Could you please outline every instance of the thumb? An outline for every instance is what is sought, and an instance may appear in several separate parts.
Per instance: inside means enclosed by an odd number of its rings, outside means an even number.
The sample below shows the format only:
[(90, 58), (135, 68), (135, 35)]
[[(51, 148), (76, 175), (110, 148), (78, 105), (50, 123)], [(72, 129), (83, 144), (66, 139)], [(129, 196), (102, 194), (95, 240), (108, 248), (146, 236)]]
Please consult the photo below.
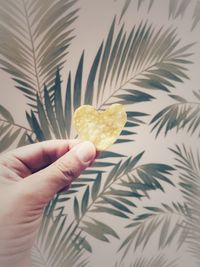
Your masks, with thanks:
[(88, 167), (92, 163), (95, 158), (96, 154), (96, 150), (93, 144), (88, 141), (84, 141), (86, 142), (79, 143), (68, 152), (61, 157), (53, 163), (44, 169), (38, 172), (31, 175), (22, 181), (23, 185), (23, 191), (25, 195), (33, 200), (35, 200), (38, 204), (47, 203), (54, 195), (56, 193), (68, 185), (70, 185), (74, 178), (78, 177), (84, 169)]

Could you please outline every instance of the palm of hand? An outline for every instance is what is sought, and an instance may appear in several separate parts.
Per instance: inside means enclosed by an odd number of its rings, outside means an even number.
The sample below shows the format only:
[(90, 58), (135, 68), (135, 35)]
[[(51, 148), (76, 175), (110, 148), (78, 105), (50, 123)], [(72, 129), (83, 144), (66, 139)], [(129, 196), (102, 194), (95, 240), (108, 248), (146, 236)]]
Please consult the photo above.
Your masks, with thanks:
[[(13, 266), (17, 267), (30, 266), (30, 254), (41, 220), (44, 207), (53, 196), (57, 192), (72, 182), (73, 178), (77, 177), (94, 159), (96, 155), (96, 151), (93, 145), (86, 142), (82, 143), (78, 140), (54, 140), (40, 143), (17, 149), (0, 157), (0, 266), (4, 266), (9, 267)], [(79, 157), (83, 151), (86, 161)]]
[[(7, 263), (7, 255), (10, 259), (10, 266), (12, 266), (12, 262), (17, 260), (15, 254), (21, 263), (21, 258), (25, 259), (29, 257), (30, 251), (37, 233), (38, 228), (41, 220), (43, 207), (41, 205), (37, 205), (33, 200), (33, 196), (29, 195), (27, 191), (23, 190), (23, 179), (27, 177), (33, 173), (21, 160), (13, 156), (9, 155), (1, 158), (0, 163), (1, 168), (0, 175), (0, 204), (1, 202), (0, 209), (0, 258), (0, 262), (5, 260)], [(14, 258), (12, 261), (12, 257)]]

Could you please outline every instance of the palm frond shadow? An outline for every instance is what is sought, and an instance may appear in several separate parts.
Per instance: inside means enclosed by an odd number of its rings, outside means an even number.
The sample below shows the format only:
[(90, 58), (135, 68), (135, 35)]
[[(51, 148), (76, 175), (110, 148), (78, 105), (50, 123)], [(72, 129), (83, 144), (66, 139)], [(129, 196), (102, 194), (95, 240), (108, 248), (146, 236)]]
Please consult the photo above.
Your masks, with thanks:
[(2, 152), (9, 148), (15, 142), (17, 147), (25, 145), (29, 143), (29, 137), (30, 135), (31, 139), (34, 134), (31, 129), (22, 125), (17, 124), (14, 119), (12, 115), (6, 108), (1, 105), (0, 106), (0, 152)]
[[(176, 267), (177, 265), (177, 260), (169, 260), (165, 255), (159, 254), (160, 255), (149, 258), (143, 257), (142, 256), (135, 259), (133, 263), (128, 266), (130, 267), (165, 267)], [(116, 262), (115, 267), (127, 267), (127, 265), (123, 265), (122, 263), (117, 264)]]
[[(137, 27), (135, 26), (127, 38), (125, 38), (126, 34), (122, 26), (114, 43), (112, 45), (115, 28), (115, 18), (112, 24), (106, 41), (100, 45), (89, 72), (85, 89), (82, 83), (84, 60), (84, 51), (81, 57), (76, 72), (73, 87), (71, 80), (71, 73), (69, 73), (64, 104), (62, 104), (61, 87), (61, 81), (58, 67), (55, 81), (51, 87), (44, 86), (44, 97), (43, 101), (37, 93), (35, 109), (38, 111), (38, 117), (32, 112), (26, 116), (32, 129), (35, 129), (38, 141), (41, 141), (52, 138), (52, 133), (54, 138), (63, 138), (70, 137), (71, 132), (72, 114), (75, 109), (83, 104), (91, 104), (96, 105), (99, 110), (108, 103), (113, 98), (118, 102), (125, 104), (136, 103), (147, 101), (151, 101), (154, 97), (147, 93), (136, 90), (124, 88), (124, 94), (115, 95), (123, 86), (113, 91), (109, 96), (106, 101), (102, 100), (105, 90), (106, 83), (110, 86), (115, 79), (115, 87), (118, 82), (124, 85), (132, 80), (128, 76), (133, 74), (136, 70), (137, 74), (134, 83), (141, 84), (138, 86), (168, 91), (167, 87), (173, 86), (172, 81), (182, 81), (181, 78), (187, 78), (185, 73), (186, 68), (182, 66), (191, 62), (183, 58), (191, 55), (186, 52), (193, 44), (177, 49), (176, 48), (179, 42), (176, 37), (175, 31), (169, 29), (165, 31), (161, 30), (156, 34), (152, 27), (142, 23)], [(126, 125), (126, 127), (134, 127), (138, 125), (131, 118)], [(128, 135), (135, 134), (129, 128), (121, 134)], [(137, 112), (133, 113), (129, 112), (131, 116), (143, 116), (146, 114)], [(159, 53), (155, 54), (155, 49), (147, 49), (148, 46), (158, 48)], [(137, 79), (142, 74), (147, 79)], [(130, 141), (133, 139), (121, 140), (117, 142), (123, 142)], [(169, 42), (171, 44), (166, 51), (166, 46)], [(147, 83), (152, 85), (146, 87)]]
[[(115, 19), (114, 19), (107, 38), (105, 45), (101, 44), (98, 50), (90, 69), (88, 76), (85, 91), (82, 81), (84, 62), (84, 53), (81, 55), (74, 79), (73, 85), (70, 72), (67, 80), (66, 93), (64, 97), (64, 102), (61, 92), (61, 80), (59, 67), (57, 70), (55, 81), (51, 88), (44, 86), (44, 98), (42, 101), (37, 94), (36, 101), (36, 107), (37, 113), (32, 112), (26, 113), (28, 122), (38, 141), (48, 140), (54, 138), (70, 138), (72, 133), (72, 114), (76, 108), (83, 104), (95, 104), (95, 93), (98, 87), (96, 97), (100, 98), (99, 92), (103, 93), (105, 84), (110, 80), (111, 83), (115, 75), (115, 78), (120, 76), (118, 70), (130, 71), (124, 66), (130, 66), (127, 68), (136, 67), (135, 62), (139, 64), (141, 49), (141, 44), (142, 36), (149, 33), (152, 27), (141, 23), (138, 28), (134, 28), (125, 43), (126, 37), (120, 46), (122, 35), (125, 35), (123, 27), (121, 29), (113, 46), (112, 42), (115, 26)], [(132, 135), (137, 134), (131, 129), (143, 123), (141, 118), (148, 115), (137, 111), (127, 111), (128, 121), (121, 136), (116, 143), (128, 142), (133, 141)], [(154, 98), (149, 94), (137, 90), (127, 89), (123, 95), (118, 95), (117, 101), (124, 104), (144, 102), (145, 101), (150, 101)], [(162, 55), (164, 48), (160, 38), (165, 35), (170, 38), (175, 39), (174, 32), (169, 30), (161, 34), (161, 31), (153, 37), (153, 29), (147, 42), (150, 45), (154, 44), (159, 47)], [(101, 162), (94, 163), (91, 173), (98, 175), (102, 172), (99, 168), (113, 165), (113, 162)], [(176, 56), (186, 56), (185, 51), (191, 46), (189, 46), (174, 51), (174, 47), (164, 55), (169, 55), (173, 50)], [(186, 61), (180, 63), (173, 68), (177, 68), (178, 74), (176, 75), (185, 76), (184, 71), (178, 69), (182, 67), (179, 65), (189, 63)], [(82, 179), (82, 183), (76, 184), (67, 194), (76, 193), (78, 187), (85, 186)], [(109, 157), (123, 156), (109, 151)], [(151, 50), (149, 59), (155, 56)], [(85, 182), (92, 181), (87, 176)], [(138, 56), (136, 58), (134, 51), (137, 51)], [(114, 53), (121, 50), (122, 54)], [(128, 60), (128, 65), (123, 61)], [(132, 61), (130, 61), (130, 55), (132, 55)], [(173, 78), (169, 75), (169, 79)], [(53, 95), (53, 102), (51, 100)], [(152, 42), (149, 41), (153, 38)], [(114, 95), (110, 95), (112, 98)], [(68, 196), (64, 196), (66, 199)]]
[(193, 23), (191, 29), (192, 30), (194, 30), (199, 23), (200, 21), (200, 2), (198, 1), (197, 0), (193, 13)]
[(188, 148), (184, 145), (180, 146), (176, 145), (176, 147), (171, 150), (175, 157), (176, 162), (176, 166), (179, 171), (180, 184), (180, 188), (184, 198), (190, 210), (190, 216), (186, 216), (186, 228), (188, 232), (186, 239), (188, 246), (188, 250), (195, 258), (198, 264), (200, 264), (200, 258), (199, 254), (200, 248), (200, 223), (199, 225), (200, 219), (200, 151), (198, 150), (195, 151), (190, 148)]
[(168, 14), (169, 12), (168, 18), (176, 19), (179, 18), (183, 19), (185, 15), (186, 12), (192, 8), (192, 20), (191, 31), (193, 31), (199, 23), (200, 19), (200, 3), (199, 1), (193, 2), (185, 0), (173, 1), (175, 0), (169, 0), (169, 9)]
[(199, 127), (200, 119), (200, 91), (198, 92), (194, 91), (193, 93), (196, 98), (196, 101), (189, 101), (177, 95), (168, 95), (172, 98), (178, 102), (173, 104), (172, 104), (166, 107), (154, 116), (150, 123), (151, 124), (153, 125), (152, 130), (152, 131), (156, 131), (156, 137), (157, 137), (163, 129), (166, 136), (170, 130), (176, 129), (177, 132), (181, 130), (185, 130), (192, 135), (192, 134), (197, 133), (199, 137), (200, 135)]
[(157, 240), (159, 249), (162, 249), (169, 245), (177, 238), (177, 250), (181, 247), (185, 240), (186, 236), (185, 235), (184, 239), (182, 234), (185, 229), (185, 217), (189, 215), (188, 207), (179, 203), (173, 203), (173, 202), (169, 205), (162, 203), (160, 207), (145, 207), (146, 213), (139, 214), (139, 215), (133, 218), (133, 222), (125, 227), (131, 229), (131, 231), (122, 243), (118, 251), (123, 251), (121, 259), (123, 260), (126, 256), (129, 251), (132, 250), (134, 251), (140, 247), (143, 249), (146, 247), (151, 240), (152, 237), (159, 233)]
[(123, 219), (127, 219), (134, 214), (134, 209), (136, 206), (137, 199), (140, 199), (144, 197), (149, 197), (148, 192), (157, 189), (164, 190), (160, 182), (165, 182), (174, 185), (168, 177), (173, 170), (173, 168), (164, 164), (154, 163), (141, 165), (137, 165), (144, 153), (141, 153), (132, 158), (128, 158), (123, 161), (118, 162), (111, 170), (106, 177), (105, 182), (102, 174), (98, 174), (92, 186), (87, 186), (81, 199), (74, 197), (74, 212), (77, 223), (79, 227), (90, 235), (100, 240), (110, 242), (106, 235), (111, 235), (112, 237), (119, 238), (113, 227), (112, 227), (106, 223), (103, 223), (93, 218), (92, 214), (97, 213), (106, 213)]
[[(121, 11), (119, 19), (119, 23), (121, 22), (123, 18), (127, 11), (130, 7), (131, 2), (135, 2), (131, 0), (126, 0), (124, 3), (123, 8), (122, 6), (122, 11)], [(145, 1), (141, 0), (138, 0), (137, 3), (137, 10), (139, 11), (141, 7), (142, 7), (145, 2), (146, 5), (146, 2), (149, 2), (147, 7), (147, 11), (148, 13), (151, 9), (154, 3), (154, 0)]]
[(54, 267), (64, 267), (69, 266), (80, 267), (84, 267), (88, 266), (88, 254), (86, 249), (91, 252), (91, 248), (87, 242), (83, 236), (82, 238), (82, 232), (79, 230), (74, 222), (72, 222), (66, 227), (68, 219), (67, 215), (63, 214), (63, 210), (60, 209), (56, 217), (54, 215), (56, 202), (55, 198), (47, 207), (45, 210), (42, 222), (39, 230), (38, 237), (34, 245), (32, 252), (32, 263), (34, 267), (41, 267), (45, 266)]
[[(177, 47), (179, 42), (176, 37), (175, 31), (170, 29), (165, 31), (161, 30), (156, 34), (151, 25), (141, 23), (138, 28), (135, 26), (127, 38), (122, 26), (113, 45), (112, 45), (115, 28), (115, 18), (112, 24), (106, 41), (100, 45), (89, 72), (85, 89), (82, 83), (84, 60), (84, 51), (81, 57), (76, 71), (73, 88), (71, 82), (71, 74), (69, 73), (66, 92), (65, 102), (65, 106), (62, 105), (61, 88), (61, 82), (58, 69), (56, 76), (55, 82), (51, 88), (44, 87), (44, 100), (40, 99), (38, 94), (35, 107), (38, 112), (41, 125), (33, 112), (29, 116), (27, 113), (27, 118), (31, 127), (35, 129), (39, 141), (52, 138), (51, 129), (53, 130), (53, 135), (57, 138), (66, 138), (66, 134), (70, 137), (71, 125), (71, 120), (73, 111), (82, 104), (91, 104), (96, 105), (98, 109), (111, 103), (111, 98), (120, 103), (127, 104), (137, 103), (146, 101), (150, 101), (155, 98), (147, 93), (138, 90), (128, 89), (121, 86), (116, 89), (117, 83), (124, 85), (131, 81), (141, 87), (169, 91), (167, 87), (173, 87), (172, 82), (182, 81), (182, 78), (187, 78), (186, 72), (186, 68), (182, 66), (191, 63), (184, 58), (191, 54), (185, 52), (193, 45), (188, 45), (179, 49)], [(106, 85), (111, 86), (115, 79), (115, 89), (104, 102), (103, 97)], [(130, 119), (126, 126), (131, 127), (137, 126)], [(130, 128), (125, 131), (125, 135), (131, 135)], [(120, 89), (124, 89), (124, 94), (116, 94)], [(49, 126), (42, 123), (47, 118), (49, 121)], [(131, 141), (131, 138), (126, 140), (117, 140), (121, 142)], [(137, 112), (137, 116), (144, 116), (145, 114)], [(45, 106), (47, 114), (45, 115), (42, 105)], [(134, 72), (137, 72), (136, 76), (132, 80)], [(156, 47), (157, 49), (149, 49), (148, 47)], [(147, 78), (138, 78), (141, 75)], [(50, 101), (53, 97), (54, 102)], [(170, 43), (167, 48), (165, 46)], [(132, 78), (128, 77), (132, 74)]]
[[(187, 72), (187, 65), (192, 63), (189, 59), (192, 54), (189, 49), (195, 44), (192, 43), (182, 47), (179, 46), (180, 40), (178, 38), (176, 30), (172, 28), (164, 29), (164, 27), (157, 30), (147, 21), (134, 26), (129, 34), (125, 31), (123, 24), (117, 33), (116, 26), (116, 17), (111, 25), (106, 41), (100, 47), (96, 56), (97, 59), (100, 51), (102, 55), (99, 61), (99, 69), (91, 87), (89, 82), (86, 87), (84, 104), (95, 104), (99, 109), (112, 103), (114, 97), (116, 102), (123, 100), (123, 103), (131, 102), (131, 96), (141, 91), (130, 90), (131, 84), (141, 88), (157, 90), (168, 92), (174, 87), (177, 82), (183, 82), (184, 79), (188, 79)], [(143, 93), (143, 97), (137, 99), (138, 102), (152, 100), (151, 95)], [(123, 89), (127, 97), (118, 93)], [(110, 93), (105, 95), (105, 90)]]
[(182, 19), (184, 15), (188, 8), (191, 3), (192, 2), (183, 0), (177, 1), (169, 0), (169, 19), (171, 16), (174, 20), (175, 19), (180, 16)]
[[(30, 113), (26, 112), (26, 116), (29, 124), (32, 130), (35, 134), (38, 141), (42, 141), (47, 140), (54, 138), (74, 138), (72, 127), (72, 119), (74, 110), (82, 104), (84, 104), (82, 97), (83, 86), (82, 85), (83, 65), (84, 53), (79, 61), (73, 85), (72, 82), (71, 73), (69, 73), (66, 89), (65, 96), (62, 95), (61, 88), (62, 80), (61, 82), (60, 72), (59, 68), (57, 69), (53, 84), (50, 88), (44, 87), (44, 98), (42, 102), (38, 95), (36, 95), (36, 107), (37, 113), (31, 111)], [(138, 126), (144, 123), (142, 118), (149, 115), (143, 112), (131, 111), (127, 111), (127, 122), (124, 129), (121, 133), (121, 137), (115, 142), (117, 143), (128, 142), (133, 141), (133, 136), (137, 133), (131, 129), (133, 129)], [(130, 101), (135, 102), (150, 101), (153, 97), (141, 92), (135, 90), (135, 94)], [(94, 69), (92, 68), (89, 74), (88, 80), (90, 80), (91, 75), (94, 74)], [(51, 101), (51, 97), (53, 94), (53, 101)], [(114, 153), (111, 155), (115, 156), (118, 154)], [(95, 58), (93, 65), (96, 61)]]
[(27, 97), (29, 105), (33, 108), (35, 108), (36, 92), (41, 100), (43, 96), (43, 84), (51, 85), (54, 77), (57, 66), (62, 67), (65, 61), (65, 57), (68, 52), (69, 45), (74, 36), (72, 34), (73, 30), (72, 23), (77, 19), (78, 9), (74, 7), (77, 0), (58, 1), (56, 0), (45, 1), (33, 0), (29, 1), (23, 0), (17, 2), (13, 1), (1, 1), (0, 16), (0, 67), (2, 69), (10, 74), (17, 84), (16, 88), (22, 91), (25, 96)]

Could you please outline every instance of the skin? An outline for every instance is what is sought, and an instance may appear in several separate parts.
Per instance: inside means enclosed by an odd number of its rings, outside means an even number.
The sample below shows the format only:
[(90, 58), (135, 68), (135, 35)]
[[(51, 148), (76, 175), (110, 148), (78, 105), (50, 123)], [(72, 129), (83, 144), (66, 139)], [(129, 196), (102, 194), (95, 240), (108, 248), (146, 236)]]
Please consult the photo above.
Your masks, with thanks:
[(27, 267), (31, 266), (30, 256), (32, 247), (40, 225), (44, 208), (49, 201), (57, 192), (70, 185), (74, 178), (79, 176), (83, 170), (89, 166), (93, 162), (97, 155), (96, 149), (92, 143), (88, 142), (82, 142), (78, 140), (53, 140), (26, 146), (1, 155), (0, 160), (0, 266), (9, 267)]

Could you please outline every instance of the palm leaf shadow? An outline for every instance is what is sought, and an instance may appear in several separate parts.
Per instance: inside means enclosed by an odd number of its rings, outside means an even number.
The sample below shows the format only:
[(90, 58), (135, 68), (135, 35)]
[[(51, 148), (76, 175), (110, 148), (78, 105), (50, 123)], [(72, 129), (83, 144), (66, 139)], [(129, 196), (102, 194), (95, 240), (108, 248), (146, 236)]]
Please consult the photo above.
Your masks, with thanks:
[(159, 233), (158, 241), (158, 248), (162, 249), (169, 245), (173, 242), (175, 238), (178, 238), (177, 243), (177, 250), (181, 247), (185, 240), (182, 234), (185, 228), (185, 218), (189, 215), (188, 206), (173, 202), (169, 205), (162, 203), (162, 207), (145, 207), (146, 213), (139, 214), (139, 215), (133, 218), (133, 222), (125, 227), (131, 229), (131, 234), (130, 232), (120, 246), (118, 251), (123, 251), (121, 258), (121, 260), (125, 259), (127, 253), (131, 250), (135, 251), (136, 249), (140, 248), (144, 249), (150, 242), (152, 237)]
[(136, 208), (137, 199), (141, 199), (144, 197), (149, 197), (148, 192), (154, 190), (158, 189), (163, 191), (164, 190), (162, 186), (161, 181), (174, 185), (168, 177), (174, 169), (166, 164), (151, 164), (137, 165), (143, 154), (143, 152), (134, 157), (126, 159), (117, 163), (106, 176), (106, 180), (104, 181), (102, 173), (99, 173), (91, 187), (88, 185), (84, 191), (81, 199), (74, 198), (74, 212), (77, 223), (81, 229), (90, 235), (102, 241), (109, 242), (108, 234), (109, 235), (116, 238), (119, 238), (113, 227), (110, 224), (101, 222), (93, 219), (93, 214), (98, 213), (106, 213), (112, 216), (118, 217), (122, 219), (127, 219), (134, 214), (134, 208)]
[(200, 219), (200, 154), (199, 150), (194, 151), (190, 148), (188, 148), (184, 145), (180, 146), (176, 145), (176, 148), (170, 149), (173, 153), (175, 157), (176, 162), (176, 166), (179, 172), (180, 184), (180, 188), (184, 198), (190, 210), (190, 216), (186, 216), (186, 228), (188, 233), (186, 239), (188, 246), (188, 252), (195, 257), (197, 263), (200, 264), (200, 258), (199, 254), (200, 248), (200, 223), (199, 225)]
[[(111, 104), (111, 99), (115, 98), (115, 102), (121, 100), (119, 93), (120, 90), (127, 89), (123, 92), (131, 94), (129, 90), (131, 84), (141, 88), (165, 91), (165, 92), (169, 92), (171, 88), (175, 87), (175, 83), (179, 82), (183, 82), (184, 79), (188, 79), (187, 72), (187, 65), (193, 63), (188, 59), (192, 55), (189, 51), (193, 44), (189, 44), (183, 47), (179, 47), (180, 40), (175, 29), (171, 28), (164, 30), (164, 26), (157, 30), (147, 21), (134, 26), (129, 34), (125, 30), (123, 24), (117, 33), (116, 26), (116, 18), (114, 18), (106, 40), (100, 47), (98, 51), (102, 51), (102, 55), (99, 62), (99, 68), (92, 86), (87, 85), (86, 87), (84, 104), (95, 104), (99, 109)], [(123, 99), (125, 104), (128, 103), (127, 99)], [(105, 95), (105, 91), (107, 91), (106, 97)], [(150, 95), (145, 95), (150, 98)]]
[[(169, 0), (169, 12), (168, 18), (176, 19), (179, 18), (183, 19), (185, 14), (188, 10), (190, 10), (192, 4), (194, 4), (190, 1), (184, 0), (175, 1), (173, 0)], [(200, 3), (199, 1), (195, 1), (197, 2), (192, 6), (192, 20), (191, 31), (193, 31), (199, 23), (200, 19)]]
[(1, 69), (2, 69), (10, 74), (17, 84), (17, 88), (22, 91), (27, 98), (31, 107), (35, 109), (36, 93), (37, 93), (41, 101), (43, 94), (43, 84), (51, 85), (54, 77), (57, 66), (62, 67), (66, 59), (67, 51), (71, 41), (73, 39), (72, 32), (73, 32), (72, 23), (76, 20), (78, 9), (73, 7), (78, 0), (59, 1), (55, 0), (44, 1), (34, 0), (29, 1), (25, 0), (21, 0), (16, 3), (15, 1), (1, 1), (0, 4), (0, 65)]
[[(73, 87), (71, 79), (71, 74), (69, 74), (66, 89), (65, 95), (66, 96), (62, 97), (61, 88), (61, 81), (60, 72), (58, 68), (56, 74), (53, 86), (50, 89), (45, 86), (44, 89), (44, 99), (41, 101), (38, 95), (36, 95), (36, 106), (37, 114), (34, 113), (34, 111), (26, 112), (27, 120), (32, 130), (35, 134), (38, 141), (42, 141), (47, 140), (54, 138), (72, 138), (73, 133), (71, 133), (72, 123), (72, 118), (75, 108), (81, 105), (81, 93), (77, 98), (77, 91), (81, 92), (82, 89), (80, 81), (76, 81), (82, 79), (82, 72), (79, 71), (80, 67), (80, 63), (79, 63), (75, 78), (74, 87)], [(147, 116), (148, 114), (141, 112), (127, 111), (127, 117), (128, 119), (124, 129), (121, 134), (121, 139), (120, 137), (115, 143), (129, 142), (134, 140), (128, 138), (132, 135), (136, 134), (132, 129), (144, 123), (140, 118)], [(142, 96), (140, 92), (136, 92), (134, 98), (135, 96), (135, 102), (140, 101), (149, 101), (144, 99), (144, 94)], [(52, 91), (54, 100), (51, 102)], [(81, 88), (77, 89), (77, 83), (78, 83)], [(83, 61), (83, 55), (80, 60)], [(116, 155), (114, 152), (112, 156)], [(148, 97), (145, 95), (146, 99)], [(142, 100), (137, 100), (140, 98)], [(64, 99), (64, 104), (63, 101), (63, 97)]]
[(196, 1), (196, 3), (193, 13), (193, 25), (192, 23), (191, 31), (194, 30), (199, 23), (200, 21), (200, 2), (198, 1)]
[[(176, 267), (177, 265), (177, 260), (170, 260), (160, 253), (156, 256), (148, 258), (143, 256), (139, 257), (138, 257), (134, 260), (132, 264), (129, 265), (129, 267), (164, 267)], [(116, 262), (115, 267), (125, 267), (128, 265), (122, 265), (122, 263), (117, 263)]]
[(188, 8), (191, 3), (190, 1), (185, 0), (181, 0), (177, 1), (169, 0), (169, 18), (172, 17), (174, 19), (178, 18), (180, 16), (182, 18), (183, 18), (185, 13), (188, 9)]
[[(132, 1), (130, 0), (126, 0), (124, 3), (123, 8), (122, 6), (122, 10), (120, 14), (119, 23), (121, 22), (128, 9), (130, 8), (130, 5)], [(150, 0), (145, 2), (146, 1), (142, 0), (138, 0), (137, 3), (137, 10), (139, 11), (142, 6), (142, 4), (143, 4), (147, 2), (149, 2), (148, 7), (147, 13), (148, 12), (151, 10), (151, 9), (154, 3), (154, 0)]]
[[(112, 44), (115, 27), (115, 18), (112, 24), (106, 41), (100, 45), (90, 69), (86, 83), (86, 88), (83, 84), (84, 52), (81, 55), (74, 79), (74, 85), (72, 85), (70, 72), (68, 77), (65, 101), (65, 105), (62, 104), (61, 87), (61, 81), (57, 72), (55, 82), (49, 89), (45, 85), (44, 94), (44, 100), (41, 100), (38, 94), (35, 108), (38, 111), (40, 123), (34, 113), (27, 114), (27, 118), (31, 127), (35, 129), (39, 141), (52, 138), (52, 133), (57, 138), (66, 138), (66, 132), (68, 137), (70, 136), (72, 118), (72, 114), (77, 107), (83, 104), (91, 104), (95, 105), (100, 109), (110, 103), (106, 103), (112, 98), (118, 98), (114, 100), (124, 104), (137, 103), (147, 101), (151, 101), (154, 97), (144, 92), (138, 90), (128, 89), (124, 90), (124, 94), (116, 94), (122, 87), (122, 86), (110, 94), (108, 98), (102, 102), (102, 97), (104, 93), (106, 84), (111, 85), (114, 79), (116, 84), (121, 76), (121, 83), (126, 84), (125, 80), (131, 80), (127, 77), (132, 73), (133, 68), (138, 71), (142, 65), (146, 65), (137, 75), (144, 75), (149, 76), (145, 79), (136, 79), (140, 86), (167, 91), (167, 86), (174, 86), (170, 81), (182, 81), (180, 77), (188, 78), (185, 73), (186, 68), (183, 69), (182, 65), (190, 62), (181, 58), (189, 55), (185, 53), (191, 45), (186, 46), (176, 50), (175, 49), (178, 44), (174, 30), (169, 29), (163, 33), (161, 29), (156, 35), (151, 27), (141, 23), (138, 28), (134, 27), (126, 41), (123, 27), (121, 28), (112, 47)], [(126, 126), (129, 127), (135, 127), (136, 125), (131, 119)], [(159, 54), (153, 50), (147, 48), (154, 46), (158, 47)], [(49, 120), (49, 125), (45, 126), (43, 123), (45, 119)], [(166, 45), (169, 41), (172, 45), (166, 50)], [(122, 133), (131, 134), (130, 128)], [(117, 140), (121, 142), (131, 141), (131, 139), (124, 140)], [(148, 68), (148, 74), (144, 74), (147, 72), (147, 64), (151, 64)], [(169, 57), (172, 61), (177, 63), (169, 63)], [(157, 70), (151, 68), (152, 65), (155, 69), (155, 65), (157, 65)], [(146, 35), (144, 41), (145, 43), (141, 42)], [(44, 111), (42, 105), (46, 106)], [(139, 114), (142, 116), (146, 115), (141, 113)], [(53, 97), (54, 102), (50, 101)], [(46, 110), (47, 113), (45, 118), (45, 110)], [(136, 55), (133, 51), (137, 51)], [(146, 57), (142, 56), (146, 53)]]
[(2, 152), (9, 148), (12, 144), (16, 143), (17, 147), (25, 145), (29, 143), (29, 136), (32, 138), (34, 134), (30, 128), (17, 124), (14, 119), (10, 112), (4, 107), (0, 104), (0, 152)]
[(163, 109), (158, 113), (154, 116), (150, 123), (151, 124), (153, 125), (152, 130), (153, 131), (157, 130), (156, 131), (156, 138), (163, 129), (166, 136), (170, 130), (176, 129), (177, 132), (181, 130), (185, 130), (192, 135), (192, 134), (197, 133), (199, 137), (200, 135), (200, 130), (199, 126), (200, 122), (200, 92), (195, 92), (194, 90), (194, 95), (197, 99), (194, 101), (189, 101), (185, 99), (182, 97), (175, 95), (168, 95), (172, 98), (178, 102), (168, 106)]
[[(37, 134), (38, 140), (44, 140), (48, 135), (53, 133), (58, 139), (63, 133), (60, 127), (65, 120), (67, 113), (70, 118), (75, 108), (83, 104), (91, 104), (96, 105), (99, 109), (107, 104), (101, 100), (104, 93), (106, 84), (110, 84), (116, 82), (120, 82), (120, 76), (125, 77), (123, 73), (132, 74), (131, 70), (128, 70), (125, 63), (129, 62), (129, 68), (136, 67), (141, 61), (140, 55), (144, 48), (141, 44), (143, 33), (146, 37), (152, 29), (152, 32), (148, 40), (154, 39), (153, 44), (160, 48), (161, 59), (165, 50), (166, 55), (168, 55), (180, 58), (190, 56), (184, 52), (189, 49), (191, 45), (178, 49), (173, 49), (179, 44), (173, 30), (161, 31), (156, 35), (150, 25), (140, 23), (138, 29), (135, 25), (127, 40), (123, 27), (120, 30), (115, 41), (113, 47), (112, 45), (115, 28), (115, 18), (109, 32), (107, 40), (101, 44), (94, 59), (86, 81), (86, 87), (83, 86), (82, 81), (84, 62), (84, 53), (82, 54), (77, 68), (73, 86), (70, 73), (68, 77), (66, 95), (64, 102), (64, 107), (56, 110), (56, 107), (62, 106), (60, 90), (60, 84), (59, 68), (57, 71), (55, 82), (53, 87), (54, 103), (50, 101), (51, 97), (49, 88), (45, 87), (44, 105), (45, 109), (43, 110), (38, 96), (37, 101), (37, 109), (41, 109), (38, 115), (33, 112), (27, 114), (27, 118), (32, 129), (39, 129)], [(154, 86), (153, 89), (169, 91), (168, 86), (172, 86), (172, 82), (180, 76), (186, 78), (185, 70), (182, 69), (182, 64), (187, 64), (191, 62), (186, 60), (174, 66), (173, 72), (177, 74), (170, 75), (166, 69), (159, 74), (157, 72), (153, 77), (159, 81), (158, 86)], [(118, 191), (114, 189), (114, 193), (119, 192), (117, 196), (118, 209), (116, 209), (116, 199), (106, 199), (106, 202), (112, 207), (101, 207), (101, 212), (112, 212), (113, 215), (128, 218), (127, 214), (130, 207), (126, 208), (126, 212), (118, 210), (119, 206), (124, 209), (132, 203), (131, 201), (126, 199), (127, 195), (127, 190)], [(118, 237), (116, 232), (106, 224), (92, 219), (86, 222), (84, 232), (92, 232), (93, 237), (106, 241), (108, 240), (107, 235)], [(152, 170), (155, 174), (155, 179), (147, 184), (142, 182), (140, 190), (147, 194), (147, 191), (157, 188), (163, 190), (162, 186), (156, 179), (163, 179), (169, 182), (165, 174), (170, 174), (172, 168), (165, 169), (163, 165), (158, 165), (158, 171), (155, 166), (150, 164), (147, 171)], [(109, 162), (97, 162), (88, 173), (96, 175), (96, 179), (92, 186), (92, 197), (98, 196), (98, 192), (99, 185), (97, 184), (101, 179), (101, 172), (99, 168), (116, 165)], [(74, 207), (76, 207), (76, 218), (80, 219), (79, 215), (84, 215), (88, 207), (90, 191), (89, 185), (85, 187), (81, 204), (79, 204), (76, 198), (74, 200)], [(149, 101), (154, 98), (149, 94), (143, 93), (138, 90), (131, 91), (127, 89), (127, 93), (135, 97), (135, 102)], [(140, 182), (132, 186), (132, 191), (130, 191), (130, 182), (121, 185), (129, 188), (128, 195), (136, 198), (141, 196), (134, 187), (140, 186)], [(166, 36), (174, 45), (167, 54), (165, 45), (160, 40)], [(136, 112), (132, 114), (134, 120), (139, 123), (137, 116), (145, 116), (146, 114)], [(49, 128), (45, 130), (41, 119), (49, 120)], [(145, 181), (147, 173), (142, 168), (139, 177)], [(117, 97), (116, 90), (110, 94), (109, 98)], [(135, 48), (137, 52), (137, 57), (133, 54), (131, 60), (129, 53), (133, 53)], [(129, 103), (120, 95), (117, 101), (121, 98), (124, 104)], [(151, 61), (152, 56), (155, 60), (156, 55), (152, 52), (149, 56)], [(131, 128), (136, 123), (130, 120)], [(123, 172), (124, 164), (118, 169)], [(71, 131), (65, 127), (65, 134)], [(75, 187), (69, 193), (77, 192)], [(70, 113), (65, 112), (67, 108), (70, 108)], [(90, 178), (85, 178), (86, 185)], [(159, 168), (164, 168), (164, 174)], [(163, 78), (162, 75), (166, 75), (167, 72), (167, 77)], [(159, 86), (162, 82), (163, 87)], [(103, 231), (99, 234), (101, 228)], [(157, 64), (161, 64), (159, 60)], [(44, 114), (46, 111), (46, 119)]]
[[(39, 231), (38, 236), (32, 250), (32, 263), (34, 267), (41, 267), (45, 266), (54, 267), (56, 266), (61, 267), (69, 266), (80, 267), (84, 267), (88, 266), (88, 255), (86, 249), (91, 252), (91, 248), (83, 236), (81, 231), (77, 229), (77, 227), (73, 221), (69, 225), (67, 215), (63, 214), (63, 210), (59, 208), (57, 216), (54, 216), (57, 196), (45, 209), (42, 222)], [(66, 227), (67, 222), (68, 226)]]

